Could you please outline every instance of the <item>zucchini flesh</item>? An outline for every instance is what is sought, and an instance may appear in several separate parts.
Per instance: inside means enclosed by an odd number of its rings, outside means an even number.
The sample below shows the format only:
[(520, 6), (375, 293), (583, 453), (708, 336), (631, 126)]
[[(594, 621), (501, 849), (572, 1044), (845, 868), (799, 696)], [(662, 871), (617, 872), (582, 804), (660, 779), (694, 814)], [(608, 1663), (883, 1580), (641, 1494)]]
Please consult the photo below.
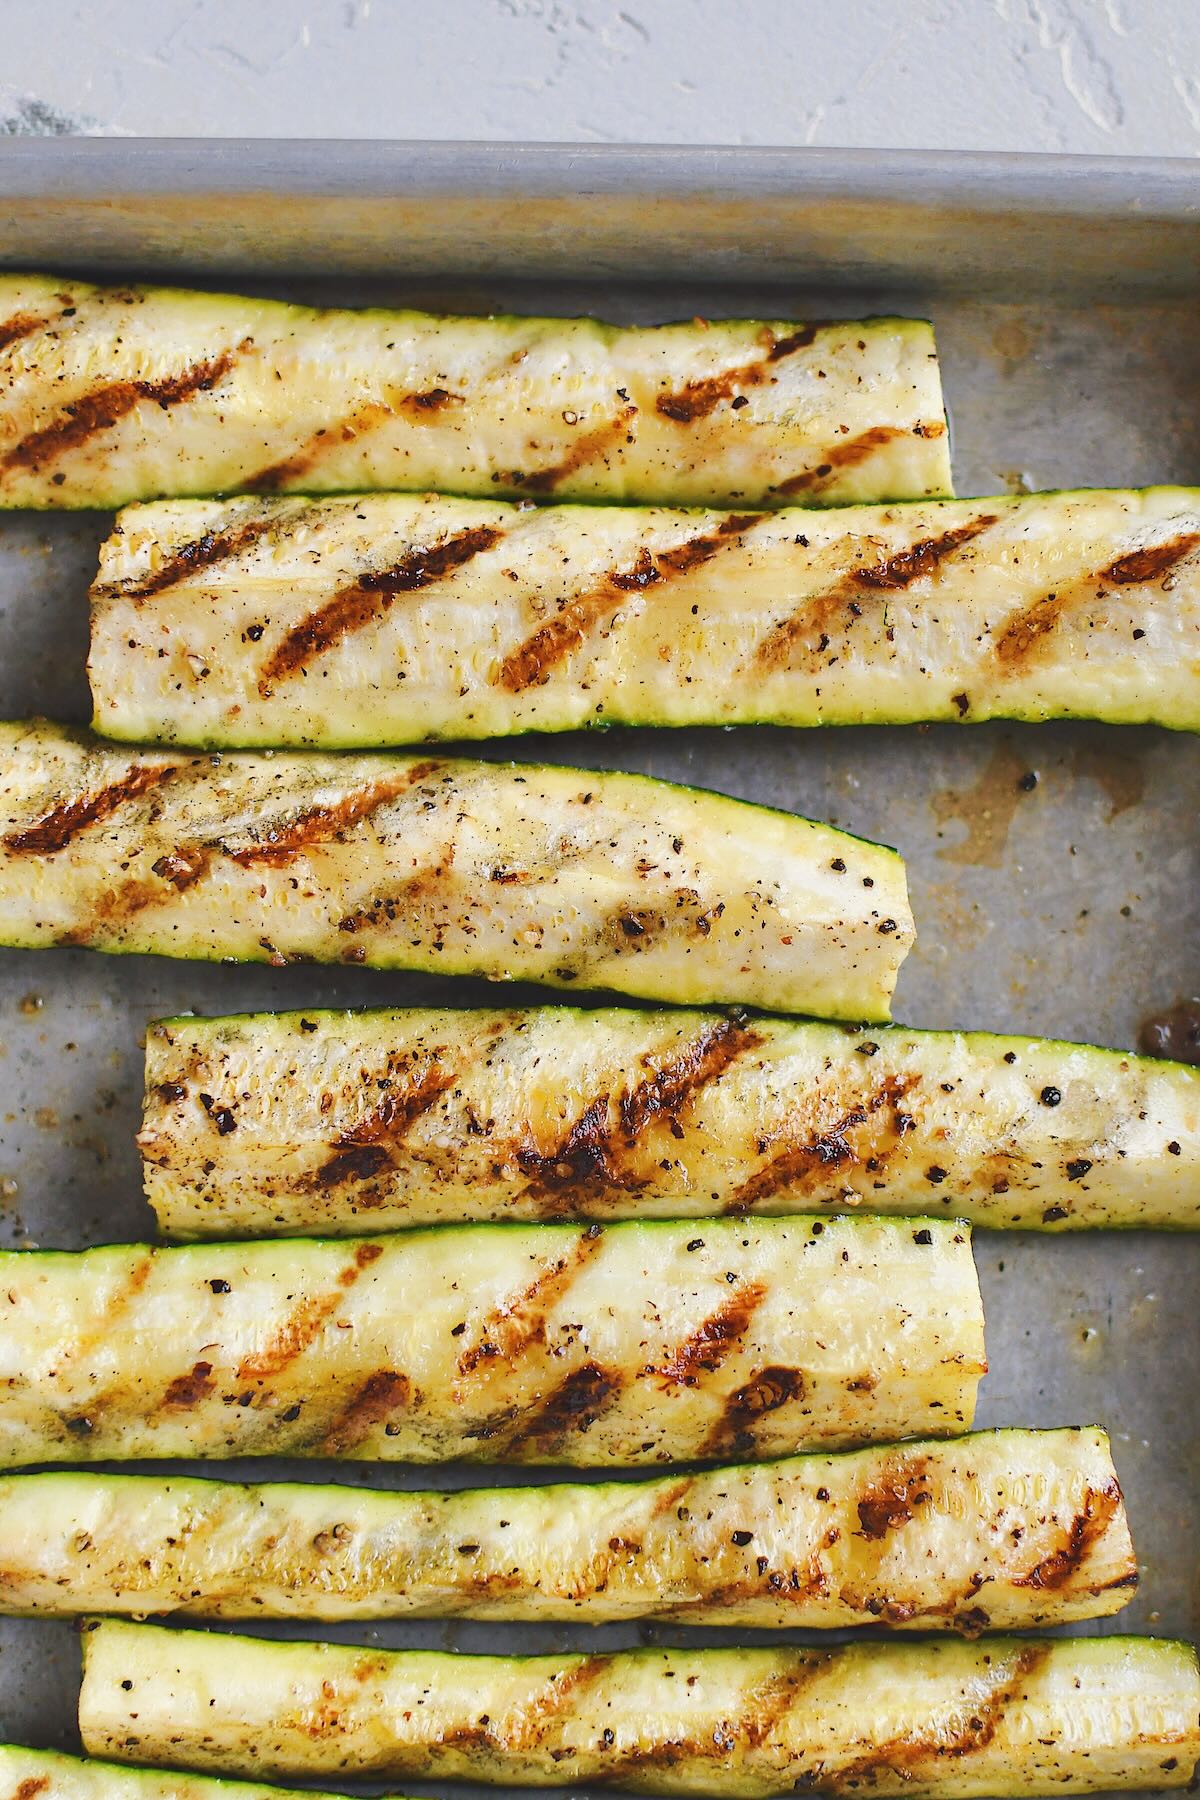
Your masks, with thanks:
[(0, 1784), (14, 1800), (343, 1800), (338, 1796), (315, 1794), (310, 1790), (283, 1790), (258, 1782), (248, 1783), (165, 1770), (138, 1767), (10, 1744), (0, 1744)]
[(293, 1483), (249, 1486), (184, 1478), (58, 1473), (0, 1479), (0, 1611), (64, 1616), (87, 1612), (334, 1620), (456, 1615), (482, 1619), (614, 1621), (648, 1616), (720, 1626), (830, 1628), (877, 1624), (926, 1629), (1022, 1628), (1114, 1613), (1130, 1598), (1138, 1578), (1121, 1494), (1104, 1433), (1080, 1430), (981, 1434), (646, 1481), (411, 1494)]
[(800, 725), (1075, 717), (1200, 729), (1200, 490), (1164, 487), (1138, 491), (1086, 491), (811, 512), (725, 513), (583, 507), (523, 510), (482, 501), (384, 495), (322, 501), (246, 499), (158, 504), (126, 511), (104, 548), (93, 592), (91, 674), (97, 728), (114, 737), (201, 744), (343, 747), (560, 730), (619, 722), (670, 726), (764, 722)]
[(508, 1658), (405, 1652), (172, 1631), (114, 1621), (85, 1632), (80, 1727), (88, 1751), (132, 1760), (151, 1758), (232, 1773), (283, 1777), (422, 1778), (546, 1786), (599, 1782), (653, 1793), (715, 1795), (747, 1800), (801, 1790), (954, 1796), (1033, 1795), (1186, 1784), (1200, 1751), (1200, 1678), (1190, 1646), (1144, 1639), (1057, 1640), (990, 1637), (981, 1642), (859, 1643), (834, 1649), (686, 1650)]
[(662, 1000), (723, 999), (841, 1017), (886, 1017), (897, 972), (913, 936), (902, 862), (895, 853), (787, 814), (631, 775), (425, 758), (242, 755), (220, 758), (112, 748), (66, 728), (35, 722), (0, 726), (0, 942), (27, 947), (68, 944), (196, 958), (284, 962), (305, 959), (606, 987)]
[(102, 288), (33, 275), (0, 275), (0, 506), (107, 507), (157, 495), (209, 494), (238, 488), (325, 492), (363, 488), (442, 489), (463, 493), (757, 504), (914, 496), (951, 492), (948, 441), (932, 329), (926, 321), (890, 318), (817, 324), (741, 321), (619, 328), (584, 319), (437, 317), (417, 312), (320, 310), (263, 300), (151, 287)]
[(967, 1227), (939, 1222), (807, 1219), (610, 1225), (472, 1226), (357, 1240), (292, 1240), (163, 1248), (127, 1244), (74, 1253), (0, 1253), (0, 1466), (145, 1457), (284, 1454), (429, 1462), (453, 1457), (541, 1463), (626, 1464), (779, 1456), (800, 1448), (966, 1431), (984, 1361), (982, 1311)]
[(415, 1009), (166, 1019), (148, 1029), (142, 1145), (146, 1191), (164, 1233), (179, 1237), (335, 1233), (490, 1219), (690, 1217), (866, 1206), (877, 1212), (961, 1216), (983, 1226), (1055, 1230), (1117, 1226), (1200, 1227), (1200, 1070), (1114, 1051), (1017, 1037), (916, 1031), (902, 1026), (867, 1031), (761, 1016), (548, 1007), (521, 1011)]

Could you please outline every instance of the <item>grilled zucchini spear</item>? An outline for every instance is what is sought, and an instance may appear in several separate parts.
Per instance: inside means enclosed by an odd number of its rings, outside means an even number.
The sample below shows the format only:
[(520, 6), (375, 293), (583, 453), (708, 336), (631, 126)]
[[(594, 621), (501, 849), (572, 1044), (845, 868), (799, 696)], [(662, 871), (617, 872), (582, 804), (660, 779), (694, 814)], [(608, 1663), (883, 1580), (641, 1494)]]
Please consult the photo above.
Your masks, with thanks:
[(0, 942), (27, 947), (67, 944), (204, 959), (342, 962), (608, 987), (663, 1000), (723, 999), (851, 1018), (886, 1018), (898, 968), (913, 937), (902, 862), (895, 853), (783, 813), (637, 776), (441, 759), (289, 755), (215, 758), (107, 747), (74, 730), (38, 722), (0, 726)]
[(800, 1448), (965, 1431), (984, 1364), (982, 1312), (967, 1228), (941, 1222), (800, 1219), (745, 1222), (460, 1227), (365, 1240), (298, 1240), (159, 1249), (127, 1244), (77, 1253), (0, 1253), (0, 1466), (145, 1457), (278, 1454), (430, 1461), (465, 1455), (482, 1460), (610, 1465), (775, 1456)]
[(482, 1219), (682, 1217), (868, 1205), (873, 1211), (967, 1216), (980, 1225), (1045, 1228), (1200, 1226), (1200, 1071), (1114, 1051), (1015, 1037), (846, 1027), (723, 1013), (542, 1008), (524, 1011), (420, 1009), (167, 1019), (147, 1032), (145, 1108), (141, 1138), (147, 1193), (164, 1233), (182, 1237), (375, 1230)]
[(244, 1783), (165, 1770), (142, 1768), (9, 1744), (0, 1744), (0, 1787), (15, 1800), (343, 1800), (343, 1797), (269, 1787), (260, 1782)]
[(382, 495), (329, 500), (235, 500), (154, 504), (125, 512), (103, 550), (93, 598), (91, 673), (97, 728), (114, 737), (201, 744), (345, 747), (558, 730), (622, 721), (650, 725), (769, 723), (803, 725), (1072, 716), (1200, 729), (1200, 489), (1073, 492), (798, 513), (710, 513), (572, 506), (529, 510), (479, 501)]
[(1200, 1678), (1190, 1646), (1144, 1639), (1051, 1640), (992, 1637), (980, 1642), (855, 1643), (835, 1649), (686, 1650), (508, 1658), (370, 1650), (345, 1645), (266, 1641), (113, 1622), (85, 1632), (80, 1727), (87, 1750), (128, 1760), (158, 1759), (236, 1774), (259, 1773), (282, 1778), (420, 1778), (547, 1786), (605, 1783), (651, 1793), (713, 1795), (743, 1800), (802, 1791), (939, 1796), (1006, 1796), (1186, 1785), (1200, 1750)]
[(0, 1479), (0, 1611), (68, 1615), (84, 1612), (337, 1620), (452, 1614), (484, 1619), (613, 1621), (648, 1616), (723, 1626), (825, 1628), (882, 1624), (919, 1628), (1021, 1628), (1112, 1613), (1127, 1601), (1138, 1578), (1121, 1496), (1104, 1433), (1007, 1431), (627, 1483), (407, 1493), (297, 1484), (247, 1486), (186, 1478), (54, 1473)]
[(0, 506), (105, 507), (158, 495), (210, 494), (239, 488), (322, 492), (374, 488), (724, 504), (873, 499), (951, 492), (947, 435), (932, 330), (924, 321), (891, 318), (813, 324), (743, 321), (618, 328), (587, 319), (458, 318), (413, 312), (319, 310), (264, 300), (150, 287), (101, 288), (34, 275), (0, 276)]

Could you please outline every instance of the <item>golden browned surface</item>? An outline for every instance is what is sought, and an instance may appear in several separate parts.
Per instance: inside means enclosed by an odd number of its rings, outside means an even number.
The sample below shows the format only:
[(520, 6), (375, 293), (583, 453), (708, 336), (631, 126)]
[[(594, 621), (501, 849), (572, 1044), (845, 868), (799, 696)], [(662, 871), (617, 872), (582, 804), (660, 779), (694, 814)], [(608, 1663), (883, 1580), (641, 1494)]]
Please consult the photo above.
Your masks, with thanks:
[(635, 1225), (462, 1227), (362, 1240), (285, 1240), (161, 1249), (132, 1245), (75, 1253), (0, 1253), (0, 1465), (193, 1455), (277, 1454), (432, 1461), (467, 1455), (483, 1460), (616, 1465), (774, 1456), (802, 1448), (966, 1430), (984, 1363), (981, 1305), (966, 1227), (910, 1221), (796, 1219)]
[[(0, 1478), (0, 1610), (63, 1615), (83, 1612), (336, 1620), (451, 1614), (489, 1619), (605, 1621), (652, 1616), (728, 1626), (825, 1628), (877, 1624), (916, 1628), (1021, 1628), (1115, 1612), (1131, 1595), (1138, 1577), (1121, 1495), (1104, 1433), (1093, 1430), (983, 1434), (630, 1482), (394, 1493), (320, 1484), (273, 1483), (251, 1486), (178, 1477), (61, 1473)], [(687, 1380), (702, 1380), (708, 1371), (686, 1356)]]
[(519, 1011), (429, 1009), (168, 1019), (148, 1030), (142, 1143), (147, 1191), (164, 1231), (181, 1237), (386, 1229), (471, 1219), (694, 1217), (864, 1205), (876, 1211), (967, 1216), (980, 1225), (1064, 1229), (1118, 1225), (1194, 1228), (1200, 1219), (1200, 1072), (1122, 1053), (1023, 1038), (839, 1026), (718, 1013), (541, 1008)]
[(855, 1644), (835, 1650), (667, 1651), (503, 1659), (260, 1641), (152, 1629), (113, 1621), (86, 1632), (81, 1727), (87, 1749), (133, 1760), (156, 1758), (226, 1772), (309, 1777), (467, 1779), (547, 1787), (597, 1781), (663, 1794), (711, 1794), (746, 1800), (801, 1790), (947, 1796), (1025, 1795), (1186, 1784), (1200, 1749), (1200, 1689), (1194, 1653), (1186, 1645), (1116, 1638), (1077, 1641), (991, 1637), (975, 1643)]
[(886, 1017), (895, 978), (913, 935), (902, 862), (894, 852), (782, 813), (636, 776), (523, 765), (400, 756), (235, 755), (220, 758), (108, 746), (80, 732), (36, 721), (0, 726), (0, 942), (28, 947), (67, 944), (210, 959), (343, 962), (537, 980), (556, 986), (607, 986), (659, 999), (765, 1001), (833, 1016)]
[(281, 490), (442, 489), (465, 494), (599, 497), (703, 503), (891, 498), (950, 492), (948, 440), (931, 329), (924, 321), (892, 319), (814, 323), (739, 321), (617, 328), (586, 319), (462, 318), (393, 311), (318, 310), (268, 301), (147, 287), (99, 288), (46, 276), (0, 275), (0, 506), (107, 506), (157, 495)]

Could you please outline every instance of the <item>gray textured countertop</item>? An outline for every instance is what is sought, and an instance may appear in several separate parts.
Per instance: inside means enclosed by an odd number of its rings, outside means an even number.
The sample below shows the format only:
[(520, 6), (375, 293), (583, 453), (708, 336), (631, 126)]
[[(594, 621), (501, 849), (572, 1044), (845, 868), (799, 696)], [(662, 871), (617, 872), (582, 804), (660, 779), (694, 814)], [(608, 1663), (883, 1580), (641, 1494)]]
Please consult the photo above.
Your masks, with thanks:
[(876, 146), (1200, 155), (1200, 5), (1194, 0), (739, 0), (354, 0), (103, 0), (5, 0), (0, 89), (0, 132), (406, 137)]

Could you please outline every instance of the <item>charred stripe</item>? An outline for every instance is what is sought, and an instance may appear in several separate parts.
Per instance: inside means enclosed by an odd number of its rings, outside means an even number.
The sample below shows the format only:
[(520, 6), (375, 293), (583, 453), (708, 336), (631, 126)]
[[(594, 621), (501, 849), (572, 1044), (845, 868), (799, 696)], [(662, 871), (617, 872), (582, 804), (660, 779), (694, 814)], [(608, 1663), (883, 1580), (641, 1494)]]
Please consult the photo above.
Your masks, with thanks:
[(434, 545), (410, 549), (396, 564), (385, 570), (364, 573), (286, 634), (263, 666), (259, 681), (260, 693), (267, 694), (274, 682), (302, 671), (314, 660), (349, 634), (362, 630), (387, 613), (397, 595), (421, 590), (450, 576), (478, 555), (492, 548), (503, 536), (497, 529), (479, 526), (465, 530)]
[(765, 356), (714, 376), (689, 381), (683, 388), (658, 394), (655, 401), (656, 411), (674, 423), (689, 424), (710, 415), (724, 402), (732, 399), (738, 390), (761, 385), (771, 378), (769, 372), (773, 365), (813, 343), (822, 324), (805, 324), (780, 339), (771, 336)]
[(632, 435), (638, 409), (632, 404), (622, 409), (619, 415), (590, 431), (580, 435), (565, 456), (555, 463), (532, 471), (513, 470), (502, 473), (501, 480), (505, 486), (533, 494), (549, 493), (587, 463), (601, 457), (622, 438)]
[(415, 764), (395, 775), (366, 785), (330, 805), (314, 806), (278, 823), (265, 825), (252, 843), (236, 848), (222, 843), (223, 852), (243, 867), (282, 864), (316, 844), (336, 837), (366, 820), (375, 812), (438, 770), (442, 765), (434, 760)]
[(251, 342), (245, 339), (240, 345), (174, 374), (154, 380), (123, 380), (98, 386), (64, 406), (56, 421), (20, 440), (0, 457), (0, 473), (19, 467), (35, 468), (85, 444), (90, 438), (108, 430), (144, 401), (156, 403), (164, 412), (219, 384)]
[(474, 1333), (475, 1342), (464, 1350), (457, 1361), (460, 1375), (471, 1375), (481, 1366), (497, 1359), (510, 1368), (536, 1345), (545, 1343), (547, 1314), (569, 1292), (578, 1274), (599, 1250), (604, 1238), (599, 1226), (592, 1226), (580, 1235), (570, 1252), (546, 1267), (522, 1292), (484, 1316)]
[(559, 613), (540, 628), (502, 661), (492, 681), (514, 693), (545, 682), (554, 666), (583, 643), (590, 629), (613, 614), (624, 602), (627, 596), (697, 569), (758, 522), (764, 515), (731, 514), (709, 533), (693, 535), (664, 550), (652, 551), (644, 546), (630, 566), (609, 572), (592, 591), (568, 601)]
[(80, 796), (62, 802), (35, 822), (7, 833), (2, 841), (6, 849), (17, 854), (53, 855), (67, 847), (80, 832), (111, 817), (117, 810), (174, 776), (178, 771), (175, 765), (146, 766), (136, 764), (120, 779), (90, 795)]
[(171, 550), (157, 566), (145, 575), (123, 582), (93, 587), (94, 598), (107, 599), (120, 597), (137, 601), (154, 596), (223, 562), (235, 559), (265, 537), (282, 528), (293, 531), (313, 509), (296, 507), (294, 503), (288, 507), (276, 506), (218, 529), (206, 531), (201, 537), (184, 543)]
[(668, 1386), (694, 1387), (701, 1384), (705, 1376), (715, 1373), (745, 1335), (749, 1322), (767, 1294), (767, 1286), (761, 1282), (750, 1282), (738, 1286), (716, 1311), (704, 1320), (700, 1326), (672, 1352), (664, 1364), (645, 1371)]
[[(818, 462), (773, 485), (770, 491), (784, 495), (806, 492), (819, 492), (840, 472), (864, 462), (883, 447), (906, 434), (901, 428), (881, 425), (869, 429), (836, 445), (829, 446), (822, 453)], [(936, 430), (932, 425), (916, 429), (924, 436), (940, 436), (945, 427), (939, 425)]]

